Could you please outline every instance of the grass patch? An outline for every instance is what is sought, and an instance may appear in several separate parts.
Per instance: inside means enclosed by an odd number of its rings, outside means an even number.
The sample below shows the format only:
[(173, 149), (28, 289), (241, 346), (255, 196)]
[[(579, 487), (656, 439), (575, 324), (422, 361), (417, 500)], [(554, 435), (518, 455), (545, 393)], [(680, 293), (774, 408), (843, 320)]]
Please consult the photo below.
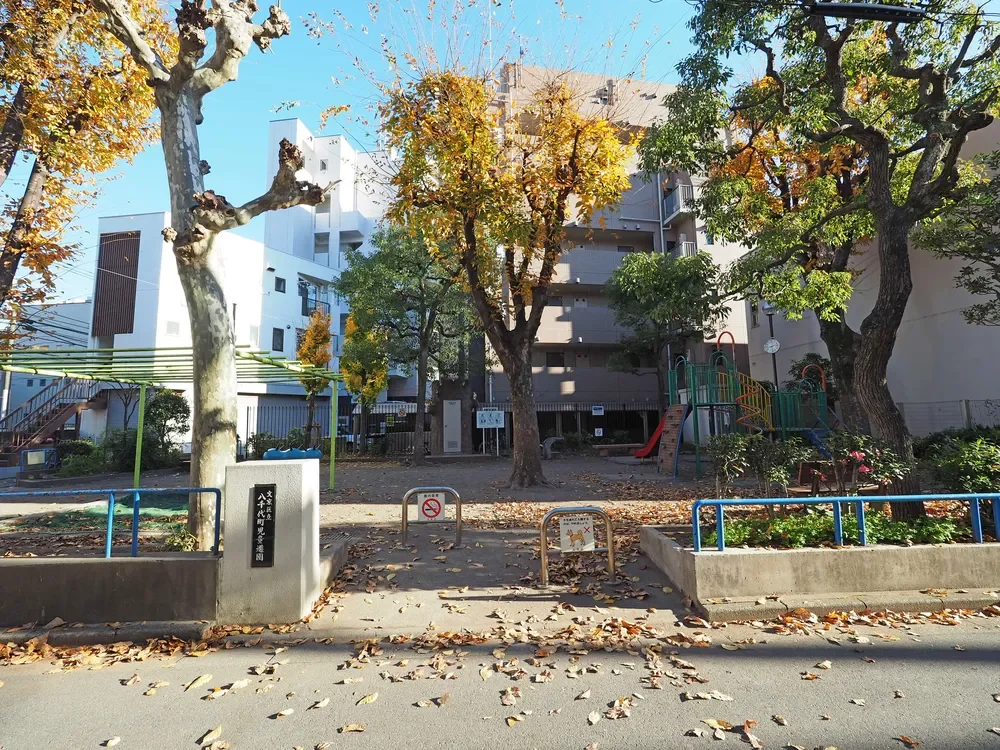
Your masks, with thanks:
[[(748, 518), (727, 520), (725, 524), (725, 542), (727, 546), (795, 548), (829, 546), (833, 544), (834, 530), (832, 510), (811, 508), (791, 515), (773, 518)], [(896, 544), (900, 545), (948, 543), (972, 540), (971, 527), (951, 518), (927, 517), (910, 522), (894, 522), (887, 513), (868, 509), (865, 517), (868, 544)], [(855, 545), (859, 543), (855, 517), (845, 512), (843, 516), (844, 545)], [(717, 535), (714, 529), (706, 534), (704, 544), (711, 547), (717, 544)]]

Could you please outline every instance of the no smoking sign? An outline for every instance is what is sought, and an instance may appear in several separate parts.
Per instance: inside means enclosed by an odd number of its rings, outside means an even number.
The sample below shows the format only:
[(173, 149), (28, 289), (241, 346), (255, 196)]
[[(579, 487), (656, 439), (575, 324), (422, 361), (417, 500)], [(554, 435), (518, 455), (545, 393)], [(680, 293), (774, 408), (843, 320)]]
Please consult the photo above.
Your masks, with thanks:
[(418, 516), (420, 521), (437, 521), (443, 519), (444, 503), (443, 495), (436, 493), (418, 493), (417, 498)]

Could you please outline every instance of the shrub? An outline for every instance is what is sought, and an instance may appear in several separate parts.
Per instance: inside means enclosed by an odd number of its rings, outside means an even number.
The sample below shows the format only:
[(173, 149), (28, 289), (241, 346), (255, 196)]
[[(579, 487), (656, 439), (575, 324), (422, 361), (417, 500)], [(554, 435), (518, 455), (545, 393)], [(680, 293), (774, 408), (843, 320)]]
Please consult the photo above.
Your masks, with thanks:
[(198, 541), (196, 537), (187, 531), (182, 525), (178, 530), (166, 537), (164, 546), (167, 550), (174, 551), (192, 552), (196, 550), (198, 546)]
[(571, 450), (578, 450), (590, 446), (593, 440), (593, 436), (587, 432), (567, 432), (563, 434), (563, 442), (566, 449)]
[[(801, 547), (812, 547), (832, 544), (834, 536), (832, 510), (811, 508), (802, 513), (766, 519), (737, 519), (725, 522), (725, 540), (727, 545), (740, 546), (796, 548)], [(911, 522), (894, 521), (883, 512), (870, 510), (866, 515), (866, 531), (868, 544), (896, 544), (901, 545), (950, 543), (969, 536), (969, 528), (958, 525), (952, 518), (922, 517)], [(851, 517), (845, 516), (843, 522), (844, 544), (857, 544), (859, 540), (856, 526)], [(709, 546), (717, 544), (717, 535), (714, 530), (706, 536), (704, 543)]]
[(872, 483), (885, 486), (906, 474), (908, 467), (893, 449), (884, 442), (868, 435), (838, 429), (826, 438), (826, 445), (833, 458), (834, 470), (838, 491), (842, 495), (856, 495), (860, 483)]
[(736, 433), (714, 435), (708, 443), (707, 452), (713, 463), (715, 473), (717, 494), (720, 498), (727, 497), (733, 481), (743, 475), (748, 470), (747, 453), (748, 435)]
[(249, 437), (246, 443), (246, 448), (249, 458), (256, 460), (261, 460), (265, 452), (272, 448), (276, 448), (281, 449), (283, 441), (267, 431), (261, 431)]
[(612, 434), (612, 442), (618, 444), (628, 443), (631, 442), (631, 438), (630, 434), (628, 430), (615, 430)]
[(175, 437), (186, 432), (190, 427), (191, 408), (183, 395), (170, 390), (160, 390), (147, 402), (145, 410), (145, 424), (158, 438), (165, 453), (173, 445)]
[(966, 493), (995, 492), (1000, 484), (1000, 447), (982, 438), (971, 441), (947, 438), (945, 442), (936, 448), (930, 458), (933, 474), (949, 491)]
[[(116, 472), (131, 472), (135, 467), (136, 429), (115, 429), (107, 431), (102, 445), (107, 469)], [(164, 447), (156, 434), (149, 430), (144, 430), (142, 442), (141, 470), (147, 470), (177, 466), (180, 460), (180, 452), (172, 446)]]
[(918, 458), (925, 458), (930, 456), (938, 449), (946, 445), (949, 441), (954, 440), (965, 442), (970, 442), (981, 439), (991, 444), (1000, 446), (1000, 427), (991, 427), (975, 426), (970, 428), (944, 430), (914, 440), (913, 445), (914, 455)]
[(86, 440), (65, 440), (58, 443), (56, 447), (58, 457), (61, 462), (69, 456), (88, 456), (94, 453), (97, 447), (92, 441)]
[(89, 475), (106, 471), (105, 457), (103, 451), (96, 448), (89, 454), (72, 454), (65, 457), (61, 462), (57, 472), (58, 476), (72, 477)]
[(745, 456), (749, 471), (757, 478), (761, 491), (765, 497), (770, 496), (774, 486), (779, 487), (784, 495), (791, 480), (793, 473), (800, 462), (807, 460), (813, 455), (813, 450), (797, 439), (785, 440), (771, 440), (764, 436), (758, 434), (745, 437)]

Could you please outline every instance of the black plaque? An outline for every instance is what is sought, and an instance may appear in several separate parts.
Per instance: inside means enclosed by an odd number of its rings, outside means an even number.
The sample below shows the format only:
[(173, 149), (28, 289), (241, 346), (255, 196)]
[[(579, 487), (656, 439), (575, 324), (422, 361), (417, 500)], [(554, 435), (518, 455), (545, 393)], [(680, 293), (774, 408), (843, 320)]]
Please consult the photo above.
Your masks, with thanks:
[(275, 520), (276, 516), (276, 485), (272, 484), (253, 485), (252, 495), (253, 501), (253, 517), (251, 545), (251, 568), (268, 567), (274, 567)]

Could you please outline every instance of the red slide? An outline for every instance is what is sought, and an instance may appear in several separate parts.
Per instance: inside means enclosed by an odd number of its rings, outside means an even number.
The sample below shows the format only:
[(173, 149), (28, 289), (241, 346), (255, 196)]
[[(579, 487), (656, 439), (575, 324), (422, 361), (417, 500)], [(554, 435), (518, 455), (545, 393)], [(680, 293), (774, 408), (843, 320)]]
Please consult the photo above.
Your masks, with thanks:
[(634, 457), (644, 458), (658, 453), (660, 437), (667, 417), (667, 413), (665, 413), (661, 419), (649, 442), (644, 448), (636, 449)]

